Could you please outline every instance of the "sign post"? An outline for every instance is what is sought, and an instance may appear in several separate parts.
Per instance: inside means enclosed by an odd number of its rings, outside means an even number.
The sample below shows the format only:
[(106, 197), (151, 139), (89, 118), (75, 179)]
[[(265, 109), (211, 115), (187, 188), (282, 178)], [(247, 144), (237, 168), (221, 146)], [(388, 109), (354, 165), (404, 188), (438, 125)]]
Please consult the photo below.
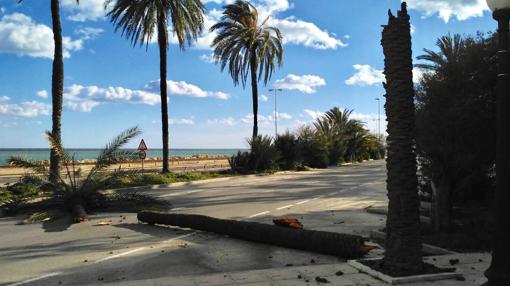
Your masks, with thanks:
[(143, 139), (142, 139), (138, 147), (139, 155), (140, 160), (141, 158), (142, 170), (142, 175), (144, 171), (144, 160), (146, 159), (147, 155), (146, 151), (148, 150), (147, 146), (144, 141)]

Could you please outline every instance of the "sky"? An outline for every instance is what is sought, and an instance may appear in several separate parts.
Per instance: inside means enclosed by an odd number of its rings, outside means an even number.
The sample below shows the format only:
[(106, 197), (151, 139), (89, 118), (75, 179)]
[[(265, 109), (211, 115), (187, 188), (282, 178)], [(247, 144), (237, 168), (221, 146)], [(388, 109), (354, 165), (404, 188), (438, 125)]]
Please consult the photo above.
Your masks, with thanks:
[[(381, 130), (385, 130), (383, 74), (384, 59), (380, 43), (382, 27), (388, 20), (388, 8), (395, 13), (400, 7), (401, 0), (257, 0), (251, 2), (255, 4), (262, 18), (269, 17), (268, 24), (281, 30), (284, 40), (284, 65), (276, 70), (267, 86), (259, 85), (259, 127), (262, 134), (274, 135), (274, 94), (267, 90), (274, 87), (284, 89), (277, 94), (279, 132), (286, 130), (292, 131), (305, 124), (309, 124), (324, 112), (335, 106), (352, 111), (352, 117), (363, 121), (372, 132), (377, 133), (378, 105), (376, 98), (380, 98)], [(105, 16), (104, 0), (81, 0), (78, 6), (74, 0), (61, 0), (61, 13), (63, 32), (65, 76), (64, 81), (64, 110), (62, 120), (62, 135), (65, 146), (73, 148), (98, 148), (127, 127), (138, 126), (143, 130), (143, 137), (149, 148), (161, 148), (161, 117), (159, 100), (159, 52), (155, 42), (146, 47), (133, 46), (114, 27)], [(229, 74), (221, 71), (212, 58), (210, 44), (215, 35), (207, 30), (221, 17), (222, 7), (233, 0), (202, 0), (206, 7), (205, 30), (197, 41), (183, 51), (177, 46), (175, 38), (171, 36), (168, 57), (170, 148), (246, 148), (246, 140), (252, 133), (252, 104), (250, 87), (235, 86)], [(53, 51), (53, 37), (51, 26), (50, 1), (26, 0), (19, 4), (14, 0), (0, 0), (0, 148), (47, 148), (44, 130), (51, 130), (51, 74)], [(412, 25), (413, 57), (423, 54), (423, 48), (434, 49), (437, 38), (450, 33), (467, 35), (495, 30), (496, 26), (484, 0), (408, 0)], [(420, 71), (415, 69), (415, 80), (419, 79)], [(136, 147), (138, 141), (133, 141), (129, 147)]]

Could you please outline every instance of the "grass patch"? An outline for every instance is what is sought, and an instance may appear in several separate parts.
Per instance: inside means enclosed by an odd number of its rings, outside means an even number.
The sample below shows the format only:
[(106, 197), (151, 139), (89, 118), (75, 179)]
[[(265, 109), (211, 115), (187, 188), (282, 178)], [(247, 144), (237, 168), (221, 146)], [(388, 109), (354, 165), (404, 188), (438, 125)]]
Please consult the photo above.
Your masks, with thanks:
[(140, 174), (129, 176), (121, 178), (111, 178), (115, 181), (110, 182), (111, 188), (131, 187), (151, 185), (163, 185), (181, 182), (188, 182), (233, 176), (234, 174), (230, 172), (191, 172), (189, 173), (177, 173), (159, 174), (161, 173)]

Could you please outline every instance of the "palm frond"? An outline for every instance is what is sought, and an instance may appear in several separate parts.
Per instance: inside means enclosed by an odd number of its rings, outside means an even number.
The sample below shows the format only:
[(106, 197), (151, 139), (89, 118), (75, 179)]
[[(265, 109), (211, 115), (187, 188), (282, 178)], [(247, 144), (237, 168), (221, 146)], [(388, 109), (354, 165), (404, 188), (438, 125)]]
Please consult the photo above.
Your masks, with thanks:
[(36, 161), (31, 160), (25, 157), (19, 156), (10, 156), (7, 161), (9, 164), (18, 167), (32, 170), (36, 173), (41, 174), (47, 174), (48, 171), (46, 167), (43, 163)]

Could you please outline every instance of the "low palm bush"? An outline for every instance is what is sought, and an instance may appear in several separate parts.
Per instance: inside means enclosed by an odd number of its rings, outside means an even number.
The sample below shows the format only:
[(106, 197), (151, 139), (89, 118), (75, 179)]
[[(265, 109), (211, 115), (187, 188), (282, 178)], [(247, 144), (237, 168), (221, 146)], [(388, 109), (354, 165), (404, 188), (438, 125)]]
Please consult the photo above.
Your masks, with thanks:
[(126, 130), (116, 137), (101, 150), (92, 169), (86, 174), (79, 168), (74, 155), (67, 152), (63, 147), (61, 142), (49, 132), (46, 133), (51, 148), (59, 155), (64, 172), (64, 175), (58, 173), (58, 180), (55, 184), (48, 180), (49, 176), (49, 171), (43, 163), (16, 156), (10, 157), (8, 161), (12, 165), (33, 170), (37, 175), (32, 175), (24, 178), (16, 187), (24, 189), (31, 188), (38, 191), (42, 190), (50, 193), (50, 199), (55, 206), (61, 206), (70, 211), (78, 205), (86, 211), (99, 208), (107, 207), (115, 202), (125, 203), (133, 199), (139, 201), (140, 197), (144, 197), (143, 202), (149, 202), (159, 205), (165, 204), (152, 198), (137, 194), (107, 194), (100, 191), (110, 187), (120, 180), (126, 177), (133, 176), (138, 171), (126, 171), (119, 168), (111, 172), (106, 171), (108, 167), (130, 160), (136, 159), (137, 155), (135, 152), (120, 149), (124, 146), (133, 138), (142, 133), (137, 127)]
[(287, 131), (287, 132), (281, 135), (278, 135), (274, 143), (275, 147), (280, 154), (280, 158), (278, 162), (279, 168), (283, 170), (294, 170), (302, 164), (302, 160), (300, 146), (298, 140), (295, 135)]
[(321, 139), (312, 128), (305, 126), (298, 131), (298, 142), (302, 157), (303, 163), (305, 165), (314, 168), (327, 168), (329, 164), (329, 152), (327, 147), (327, 143), (322, 140)]
[(273, 172), (278, 170), (278, 163), (280, 159), (280, 154), (275, 146), (271, 137), (269, 136), (263, 136), (259, 135), (247, 141), (250, 147), (250, 152), (240, 152), (236, 155), (231, 157), (229, 161), (231, 167), (234, 172), (242, 173), (263, 172)]

